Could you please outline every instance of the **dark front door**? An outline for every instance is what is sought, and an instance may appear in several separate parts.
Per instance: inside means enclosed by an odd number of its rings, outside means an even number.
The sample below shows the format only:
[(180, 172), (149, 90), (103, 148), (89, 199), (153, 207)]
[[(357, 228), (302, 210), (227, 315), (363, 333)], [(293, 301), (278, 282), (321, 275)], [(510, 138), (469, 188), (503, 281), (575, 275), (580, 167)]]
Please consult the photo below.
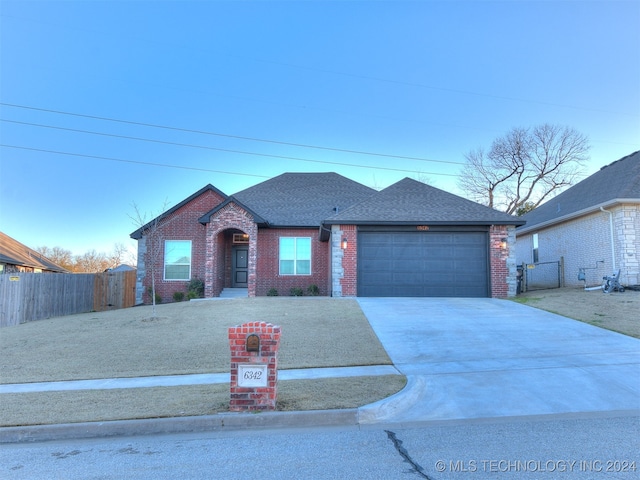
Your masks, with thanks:
[(248, 246), (237, 246), (232, 248), (232, 288), (248, 288)]

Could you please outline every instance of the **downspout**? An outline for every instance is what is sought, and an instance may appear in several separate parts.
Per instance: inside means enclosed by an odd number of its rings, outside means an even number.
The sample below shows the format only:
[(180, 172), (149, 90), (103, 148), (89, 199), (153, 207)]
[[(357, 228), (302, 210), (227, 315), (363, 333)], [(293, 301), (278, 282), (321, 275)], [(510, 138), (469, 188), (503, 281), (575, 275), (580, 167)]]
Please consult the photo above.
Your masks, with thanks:
[(603, 207), (599, 207), (601, 211), (609, 214), (610, 228), (610, 238), (611, 246), (612, 262), (613, 268), (612, 273), (615, 274), (616, 270), (615, 248), (614, 243), (614, 235), (613, 216), (613, 212), (606, 210)]

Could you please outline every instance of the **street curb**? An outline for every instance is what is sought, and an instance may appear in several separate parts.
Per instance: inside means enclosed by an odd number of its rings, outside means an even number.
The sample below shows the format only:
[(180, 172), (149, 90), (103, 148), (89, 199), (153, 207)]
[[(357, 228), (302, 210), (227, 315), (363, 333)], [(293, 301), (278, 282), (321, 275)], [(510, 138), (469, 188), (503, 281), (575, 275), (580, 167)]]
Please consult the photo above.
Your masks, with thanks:
[(403, 389), (391, 396), (368, 405), (358, 408), (358, 424), (372, 424), (390, 420), (395, 417), (410, 409), (422, 398), (424, 398), (427, 387), (425, 379), (421, 376), (411, 375), (406, 375), (407, 383)]
[(66, 424), (0, 428), (0, 443), (22, 443), (74, 439), (102, 438), (106, 437), (205, 432), (268, 428), (289, 428), (335, 426), (356, 426), (358, 422), (358, 409), (343, 409), (339, 410), (326, 410), (283, 412), (239, 413), (223, 413), (214, 415), (134, 420), (124, 420), (101, 422), (90, 422)]

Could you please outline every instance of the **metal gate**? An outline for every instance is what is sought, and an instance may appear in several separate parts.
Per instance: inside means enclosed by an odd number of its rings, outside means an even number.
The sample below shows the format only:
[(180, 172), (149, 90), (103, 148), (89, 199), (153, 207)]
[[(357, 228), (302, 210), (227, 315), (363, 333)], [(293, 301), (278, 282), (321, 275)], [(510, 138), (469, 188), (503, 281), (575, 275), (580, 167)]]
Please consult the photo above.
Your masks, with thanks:
[(522, 265), (522, 271), (521, 280), (522, 284), (521, 289), (522, 292), (546, 289), (560, 288), (563, 283), (563, 258), (558, 261), (552, 262), (541, 262)]

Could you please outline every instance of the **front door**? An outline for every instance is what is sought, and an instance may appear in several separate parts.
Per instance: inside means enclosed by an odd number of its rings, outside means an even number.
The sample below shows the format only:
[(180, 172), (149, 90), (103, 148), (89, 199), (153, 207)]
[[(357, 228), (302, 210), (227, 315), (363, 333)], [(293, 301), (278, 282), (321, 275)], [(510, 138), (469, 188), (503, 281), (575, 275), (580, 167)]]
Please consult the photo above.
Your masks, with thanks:
[(248, 246), (236, 246), (232, 248), (232, 288), (248, 288)]

